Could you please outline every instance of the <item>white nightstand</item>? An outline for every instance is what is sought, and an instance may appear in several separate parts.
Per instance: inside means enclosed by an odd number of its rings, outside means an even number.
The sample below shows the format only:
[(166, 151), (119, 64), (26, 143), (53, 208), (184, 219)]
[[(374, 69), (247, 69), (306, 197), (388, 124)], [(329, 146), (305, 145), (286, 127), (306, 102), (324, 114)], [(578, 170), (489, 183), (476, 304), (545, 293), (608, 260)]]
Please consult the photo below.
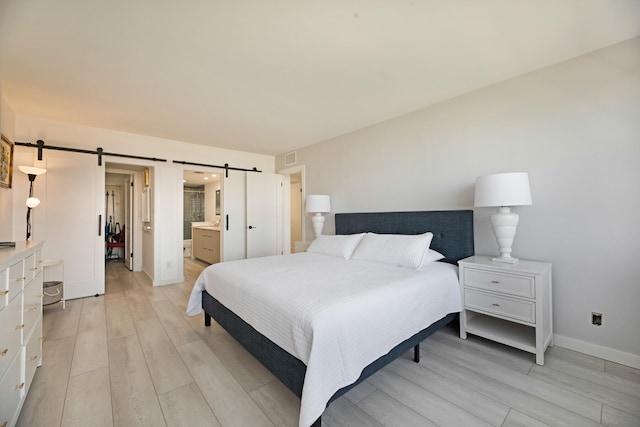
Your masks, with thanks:
[(552, 311), (552, 263), (521, 260), (515, 264), (493, 262), (489, 256), (473, 256), (459, 261), (459, 274), (463, 303), (463, 310), (460, 315), (460, 337), (466, 339), (468, 333), (476, 335), (520, 349), (536, 354), (536, 364), (544, 365), (544, 350), (553, 344)]

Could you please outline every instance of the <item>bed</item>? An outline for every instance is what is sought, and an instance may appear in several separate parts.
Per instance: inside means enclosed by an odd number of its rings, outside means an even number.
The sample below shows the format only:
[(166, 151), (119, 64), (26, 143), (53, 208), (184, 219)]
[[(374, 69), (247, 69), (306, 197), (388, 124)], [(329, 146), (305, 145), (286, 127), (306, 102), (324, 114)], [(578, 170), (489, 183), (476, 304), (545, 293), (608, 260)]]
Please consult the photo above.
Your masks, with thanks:
[[(237, 283), (224, 283), (224, 291), (215, 290), (215, 297), (205, 290), (207, 280), (214, 272), (205, 270), (196, 283), (190, 302), (189, 314), (199, 312), (191, 307), (196, 299), (205, 313), (205, 325), (209, 326), (212, 317), (293, 392), (301, 398), (300, 426), (319, 425), (322, 412), (326, 406), (394, 359), (413, 348), (415, 359), (419, 356), (419, 343), (434, 332), (455, 319), (460, 308), (452, 303), (442, 304), (441, 313), (430, 313), (437, 298), (410, 298), (412, 305), (405, 310), (420, 316), (402, 316), (404, 307), (397, 307), (395, 302), (380, 310), (381, 301), (394, 301), (384, 282), (394, 280), (399, 275), (405, 289), (414, 286), (416, 281), (439, 274), (451, 281), (450, 272), (460, 259), (473, 255), (473, 212), (466, 210), (456, 211), (437, 211), (335, 214), (336, 238), (354, 239), (363, 233), (405, 235), (419, 237), (425, 233), (430, 234), (430, 248), (445, 255), (441, 262), (431, 263), (425, 273), (408, 274), (408, 269), (390, 268), (369, 263), (363, 269), (361, 260), (326, 260), (326, 256), (313, 253), (224, 263), (217, 267), (217, 282), (223, 282), (220, 270), (228, 270), (228, 281)], [(359, 320), (326, 325), (337, 332), (334, 338), (318, 329), (314, 334), (313, 342), (298, 340), (298, 335), (308, 334), (305, 323), (301, 326), (287, 318), (285, 313), (294, 303), (287, 302), (288, 284), (301, 283), (300, 277), (320, 276), (317, 272), (303, 270), (307, 265), (324, 270), (327, 282), (339, 282), (338, 278), (358, 275), (358, 268), (373, 272), (373, 276), (368, 279), (376, 292), (380, 291), (377, 301), (367, 295), (367, 304), (347, 304), (363, 314), (344, 313), (345, 316), (362, 316)], [(269, 277), (277, 277), (283, 284), (283, 291), (274, 299), (273, 312), (264, 311), (262, 298), (246, 296), (262, 286), (259, 277), (266, 282)], [(383, 336), (388, 323), (398, 336), (382, 338), (379, 349), (371, 337)], [(310, 298), (313, 304), (299, 308), (303, 314), (308, 307), (310, 312), (326, 305)], [(354, 348), (342, 348), (342, 341), (350, 342), (367, 333), (369, 338), (353, 343)], [(360, 328), (359, 333), (342, 330), (340, 324), (353, 323)], [(236, 299), (249, 299), (250, 308), (239, 305), (230, 297), (232, 293)], [(316, 297), (330, 299), (331, 291), (324, 290)], [(385, 319), (374, 313), (389, 312), (391, 318)], [(336, 322), (340, 321), (337, 312), (327, 317)], [(427, 311), (436, 318), (421, 317)], [(284, 330), (291, 323), (292, 331)], [(273, 323), (270, 329), (264, 324)], [(446, 292), (451, 293), (450, 283)], [(336, 287), (338, 294), (342, 288)]]

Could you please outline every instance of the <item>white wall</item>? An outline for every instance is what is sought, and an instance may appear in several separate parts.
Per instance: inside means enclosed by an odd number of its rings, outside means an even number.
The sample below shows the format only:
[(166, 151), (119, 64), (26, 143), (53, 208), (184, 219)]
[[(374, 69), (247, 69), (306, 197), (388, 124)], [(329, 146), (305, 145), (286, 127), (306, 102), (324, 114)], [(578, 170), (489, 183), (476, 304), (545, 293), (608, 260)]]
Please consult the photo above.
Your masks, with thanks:
[(182, 172), (175, 168), (156, 166), (151, 183), (153, 191), (153, 212), (151, 225), (156, 231), (154, 235), (154, 267), (153, 285), (160, 285), (183, 282), (183, 230), (182, 226), (183, 210), (183, 193)]
[[(13, 222), (13, 203), (12, 190), (4, 187), (0, 187), (0, 241), (12, 241), (12, 227), (10, 226)], [(2, 86), (0, 83), (0, 131), (9, 141), (14, 141), (14, 127), (15, 115), (12, 109), (2, 98)]]
[[(142, 156), (168, 160), (165, 165), (183, 169), (182, 165), (172, 163), (172, 160), (222, 165), (227, 162), (230, 166), (250, 169), (255, 167), (265, 172), (274, 172), (273, 156), (230, 150), (130, 133), (79, 125), (53, 120), (17, 114), (16, 119), (16, 140), (35, 143), (38, 139), (44, 140), (47, 145), (54, 145), (93, 150), (101, 146), (105, 152), (110, 152)], [(115, 157), (108, 160), (113, 162), (139, 164), (132, 160)], [(198, 170), (198, 168), (184, 166), (188, 169)], [(162, 161), (151, 165), (163, 165)]]
[[(514, 256), (553, 262), (554, 330), (557, 344), (640, 368), (640, 341), (638, 337), (640, 289), (640, 219), (640, 37), (632, 40), (471, 93), (358, 131), (298, 150), (298, 164), (306, 164), (306, 194), (331, 194), (333, 212), (462, 209), (473, 208), (474, 183), (477, 176), (499, 172), (524, 171), (530, 174), (533, 206), (514, 208), (520, 215), (520, 224), (514, 245)], [(475, 230), (476, 252), (480, 254), (496, 254), (497, 248), (488, 219), (491, 209), (475, 209)], [(591, 311), (603, 312), (603, 326), (591, 325)], [(334, 231), (333, 216), (329, 217), (324, 230)], [(276, 158), (277, 170), (284, 167), (283, 155)], [(310, 221), (306, 219), (307, 234), (312, 236)]]

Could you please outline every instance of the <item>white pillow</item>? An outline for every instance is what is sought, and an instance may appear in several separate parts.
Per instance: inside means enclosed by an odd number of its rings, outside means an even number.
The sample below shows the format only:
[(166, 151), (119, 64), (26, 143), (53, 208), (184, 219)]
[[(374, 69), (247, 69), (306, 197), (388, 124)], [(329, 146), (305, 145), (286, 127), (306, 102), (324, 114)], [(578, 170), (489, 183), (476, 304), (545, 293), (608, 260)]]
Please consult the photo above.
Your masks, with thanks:
[(311, 252), (348, 259), (350, 259), (355, 249), (358, 245), (365, 233), (359, 233), (361, 234), (343, 235), (320, 235), (313, 241), (307, 250), (307, 252)]
[(417, 269), (422, 265), (423, 256), (428, 249), (433, 237), (431, 232), (418, 235), (405, 235), (383, 234), (368, 233), (364, 236), (354, 252), (352, 258), (362, 260), (382, 263), (406, 268)]
[(432, 249), (428, 249), (425, 253), (423, 257), (421, 265), (419, 269), (421, 269), (428, 266), (431, 262), (434, 262), (445, 258), (444, 255)]

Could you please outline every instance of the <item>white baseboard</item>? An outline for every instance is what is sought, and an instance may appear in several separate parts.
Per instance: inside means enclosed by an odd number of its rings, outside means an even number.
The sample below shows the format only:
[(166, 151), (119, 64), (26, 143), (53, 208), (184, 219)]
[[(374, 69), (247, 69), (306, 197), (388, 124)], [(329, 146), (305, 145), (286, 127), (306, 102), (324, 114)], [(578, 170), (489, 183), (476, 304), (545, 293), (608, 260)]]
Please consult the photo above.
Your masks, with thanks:
[(638, 369), (640, 369), (640, 355), (633, 354), (587, 342), (560, 335), (554, 334), (554, 345), (566, 348), (572, 350), (617, 363)]
[(152, 286), (156, 287), (157, 286), (162, 286), (175, 284), (179, 283), (184, 282), (184, 276), (183, 276), (179, 278), (168, 279), (162, 280), (153, 280), (152, 282)]

